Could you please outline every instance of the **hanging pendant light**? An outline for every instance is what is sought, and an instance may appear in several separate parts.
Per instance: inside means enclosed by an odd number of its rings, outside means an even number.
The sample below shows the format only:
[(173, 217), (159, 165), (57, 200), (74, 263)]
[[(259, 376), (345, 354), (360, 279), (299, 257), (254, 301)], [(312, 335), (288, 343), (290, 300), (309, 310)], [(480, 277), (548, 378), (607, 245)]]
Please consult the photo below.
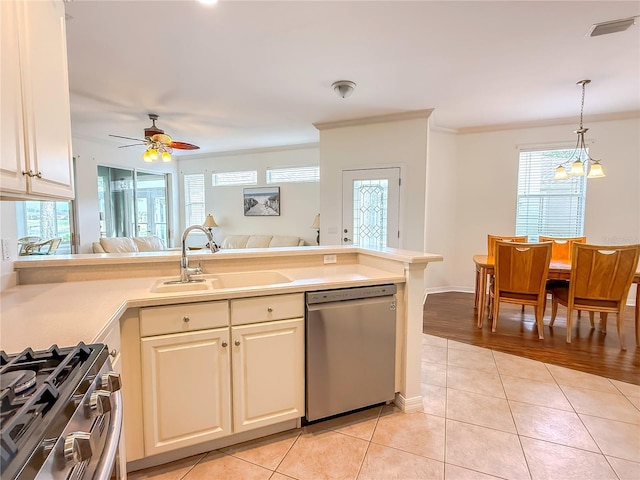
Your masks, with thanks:
[(585, 144), (584, 135), (589, 129), (583, 126), (583, 116), (585, 93), (585, 88), (592, 80), (581, 80), (576, 83), (582, 87), (582, 93), (579, 128), (573, 132), (578, 135), (576, 146), (573, 152), (568, 160), (557, 167), (555, 171), (554, 180), (564, 180), (574, 176), (583, 176), (587, 173), (587, 178), (600, 178), (605, 176), (600, 160), (596, 160), (590, 157)]

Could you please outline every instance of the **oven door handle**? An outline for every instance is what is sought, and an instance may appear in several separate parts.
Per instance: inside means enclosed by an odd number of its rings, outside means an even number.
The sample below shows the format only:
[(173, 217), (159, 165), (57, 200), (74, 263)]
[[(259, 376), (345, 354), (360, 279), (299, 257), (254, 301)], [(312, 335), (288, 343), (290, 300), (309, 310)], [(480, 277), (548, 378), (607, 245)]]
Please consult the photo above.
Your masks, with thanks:
[(101, 461), (96, 470), (93, 480), (109, 480), (111, 477), (112, 470), (116, 462), (116, 457), (118, 453), (118, 448), (122, 426), (123, 417), (122, 398), (121, 391), (117, 391), (112, 394), (114, 398), (111, 413), (111, 417), (112, 421), (110, 422), (109, 429), (103, 452)]

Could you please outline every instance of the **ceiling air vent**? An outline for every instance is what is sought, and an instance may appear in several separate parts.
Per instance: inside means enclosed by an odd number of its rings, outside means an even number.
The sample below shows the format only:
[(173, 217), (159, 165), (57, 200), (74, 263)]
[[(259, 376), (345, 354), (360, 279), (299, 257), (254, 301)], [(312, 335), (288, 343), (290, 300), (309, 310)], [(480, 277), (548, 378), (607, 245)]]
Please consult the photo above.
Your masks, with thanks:
[(587, 36), (592, 37), (625, 31), (630, 27), (635, 24), (635, 19), (638, 17), (631, 17), (629, 18), (621, 19), (594, 24), (588, 32)]

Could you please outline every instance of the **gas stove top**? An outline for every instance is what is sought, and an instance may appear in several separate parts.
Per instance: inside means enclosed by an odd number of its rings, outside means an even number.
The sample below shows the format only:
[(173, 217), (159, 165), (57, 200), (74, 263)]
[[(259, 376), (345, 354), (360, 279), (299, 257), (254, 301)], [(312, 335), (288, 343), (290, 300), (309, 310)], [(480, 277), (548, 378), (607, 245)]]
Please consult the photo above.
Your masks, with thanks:
[[(92, 433), (97, 421), (103, 423), (111, 417), (111, 393), (119, 389), (119, 376), (111, 371), (107, 348), (102, 344), (87, 344), (81, 343), (73, 347), (61, 348), (55, 345), (44, 351), (35, 352), (29, 348), (18, 354), (0, 353), (0, 473), (3, 479), (68, 478), (69, 472), (82, 464), (83, 473), (91, 463), (97, 463), (100, 457), (94, 451), (97, 445), (105, 443), (100, 434)], [(88, 458), (86, 452), (75, 455), (82, 450), (82, 440), (68, 439), (70, 429), (86, 431), (91, 443)], [(83, 478), (81, 474), (74, 478)]]

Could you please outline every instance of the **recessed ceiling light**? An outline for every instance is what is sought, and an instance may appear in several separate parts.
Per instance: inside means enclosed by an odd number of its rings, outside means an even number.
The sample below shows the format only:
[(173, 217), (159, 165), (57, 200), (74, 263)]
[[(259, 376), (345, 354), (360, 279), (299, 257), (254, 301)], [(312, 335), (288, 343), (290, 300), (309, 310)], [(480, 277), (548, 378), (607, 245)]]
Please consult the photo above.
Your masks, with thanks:
[(628, 17), (630, 18), (621, 19), (599, 23), (593, 25), (590, 29), (587, 35), (591, 37), (609, 34), (619, 32), (625, 31), (633, 25), (635, 24), (635, 19), (638, 17)]
[(208, 5), (213, 5), (217, 3), (219, 1), (217, 0), (198, 0), (201, 4)]

